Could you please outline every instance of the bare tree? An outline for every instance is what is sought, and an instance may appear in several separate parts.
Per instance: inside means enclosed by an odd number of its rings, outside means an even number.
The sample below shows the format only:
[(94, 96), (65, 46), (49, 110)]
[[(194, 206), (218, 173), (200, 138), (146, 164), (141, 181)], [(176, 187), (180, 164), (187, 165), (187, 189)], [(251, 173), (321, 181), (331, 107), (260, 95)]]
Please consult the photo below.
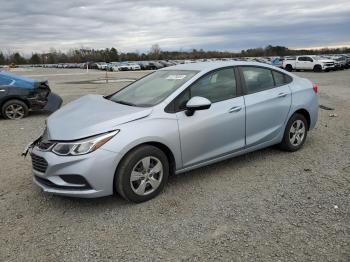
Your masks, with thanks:
[(161, 53), (162, 52), (160, 46), (157, 44), (153, 44), (155, 45), (152, 45), (150, 50), (149, 55), (152, 59), (156, 59), (154, 60), (160, 59)]

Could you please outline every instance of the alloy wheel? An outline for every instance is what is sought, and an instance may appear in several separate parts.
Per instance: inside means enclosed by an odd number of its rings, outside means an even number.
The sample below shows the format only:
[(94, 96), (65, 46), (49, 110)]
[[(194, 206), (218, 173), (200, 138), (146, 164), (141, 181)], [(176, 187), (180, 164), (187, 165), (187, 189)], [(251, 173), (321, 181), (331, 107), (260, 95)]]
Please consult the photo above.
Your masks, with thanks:
[(5, 112), (6, 116), (10, 119), (19, 119), (23, 118), (25, 114), (25, 110), (22, 105), (16, 104), (10, 104), (5, 110)]
[(303, 141), (305, 137), (305, 134), (306, 130), (304, 122), (300, 120), (296, 120), (291, 126), (289, 134), (289, 139), (291, 144), (296, 147), (300, 145)]

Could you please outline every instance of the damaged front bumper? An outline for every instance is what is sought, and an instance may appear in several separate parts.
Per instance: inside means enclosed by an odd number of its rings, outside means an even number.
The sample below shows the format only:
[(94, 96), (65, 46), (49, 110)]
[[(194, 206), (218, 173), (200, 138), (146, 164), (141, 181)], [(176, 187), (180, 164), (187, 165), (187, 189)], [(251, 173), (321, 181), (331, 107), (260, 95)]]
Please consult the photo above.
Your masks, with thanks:
[(59, 156), (49, 151), (40, 150), (37, 146), (32, 146), (30, 152), (32, 160), (32, 164), (33, 182), (45, 192), (60, 195), (72, 197), (93, 198), (105, 196), (113, 194), (113, 183), (116, 165), (120, 160), (119, 154), (102, 149), (97, 150), (89, 154), (78, 156)]
[(45, 106), (42, 110), (44, 111), (53, 112), (57, 110), (61, 107), (63, 101), (61, 97), (56, 94), (51, 92), (48, 96), (47, 98), (47, 102)]
[(102, 149), (97, 150), (88, 154), (76, 156), (60, 156), (55, 154), (50, 150), (55, 143), (42, 143), (42, 140), (45, 135), (45, 131), (41, 136), (36, 139), (26, 147), (22, 155), (25, 156), (29, 153), (32, 161), (32, 166), (33, 182), (45, 192), (72, 197), (91, 198), (113, 195), (113, 183), (116, 166), (116, 163), (119, 163), (121, 156), (117, 153)]
[(52, 113), (59, 109), (61, 106), (63, 101), (61, 97), (54, 93), (50, 92), (44, 99), (40, 96), (36, 97), (28, 98), (29, 104), (30, 102), (30, 107), (32, 111), (43, 111)]

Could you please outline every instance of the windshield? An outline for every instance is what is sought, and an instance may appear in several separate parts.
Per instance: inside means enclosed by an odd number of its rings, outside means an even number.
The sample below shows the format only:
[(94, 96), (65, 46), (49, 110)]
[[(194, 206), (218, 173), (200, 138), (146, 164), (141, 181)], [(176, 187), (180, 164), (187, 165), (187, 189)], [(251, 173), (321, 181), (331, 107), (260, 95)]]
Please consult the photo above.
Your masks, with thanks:
[(179, 70), (164, 70), (160, 71), (157, 71), (131, 84), (118, 92), (109, 98), (111, 100), (115, 102), (123, 104), (132, 106), (149, 107), (153, 106), (159, 103), (190, 79), (197, 73), (197, 71)]

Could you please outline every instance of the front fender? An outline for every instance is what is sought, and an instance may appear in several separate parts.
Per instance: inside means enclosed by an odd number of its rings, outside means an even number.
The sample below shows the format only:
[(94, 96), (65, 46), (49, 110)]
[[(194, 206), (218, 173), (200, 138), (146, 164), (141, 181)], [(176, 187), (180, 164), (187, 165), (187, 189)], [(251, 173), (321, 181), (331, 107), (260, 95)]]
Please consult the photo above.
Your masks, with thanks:
[(115, 137), (103, 146), (103, 149), (118, 153), (121, 158), (126, 155), (129, 151), (138, 146), (145, 143), (149, 143), (153, 142), (160, 143), (167, 147), (172, 153), (174, 157), (176, 169), (182, 168), (182, 164), (180, 144), (180, 140), (178, 130), (178, 124), (176, 119), (158, 119), (146, 118), (123, 124), (117, 127), (120, 131)]

